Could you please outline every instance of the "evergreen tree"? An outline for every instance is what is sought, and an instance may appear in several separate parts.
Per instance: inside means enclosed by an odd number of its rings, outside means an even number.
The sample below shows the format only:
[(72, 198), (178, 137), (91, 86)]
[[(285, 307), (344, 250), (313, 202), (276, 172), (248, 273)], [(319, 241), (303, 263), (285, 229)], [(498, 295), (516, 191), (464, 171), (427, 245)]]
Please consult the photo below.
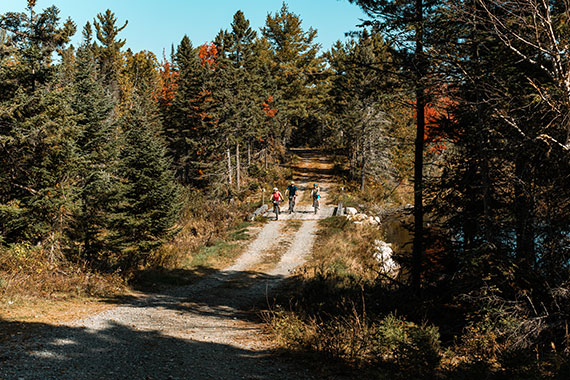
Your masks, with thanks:
[(67, 88), (59, 86), (56, 81), (55, 68), (52, 64), (52, 55), (56, 50), (64, 48), (74, 30), (74, 25), (69, 20), (60, 28), (57, 8), (52, 7), (39, 14), (34, 11), (35, 1), (28, 1), (29, 16), (23, 13), (8, 13), (0, 17), (0, 26), (8, 32), (6, 37), (14, 48), (5, 50), (2, 59), (10, 60), (11, 64), (0, 71), (1, 87), (7, 91), (0, 96), (0, 212), (2, 241), (11, 242), (28, 241), (47, 245), (53, 256), (62, 248), (77, 204), (73, 189), (76, 177), (78, 160), (75, 144), (76, 128), (69, 105), (69, 93)]
[(73, 86), (72, 108), (76, 114), (76, 119), (78, 126), (77, 148), (81, 158), (80, 162), (78, 190), (81, 201), (81, 208), (78, 212), (78, 220), (77, 237), (82, 241), (86, 257), (91, 261), (95, 260), (97, 253), (103, 251), (105, 244), (103, 235), (105, 231), (109, 212), (109, 199), (116, 184), (113, 180), (117, 156), (117, 142), (115, 138), (112, 116), (113, 102), (103, 87), (89, 36), (89, 24), (84, 30), (85, 40), (77, 52), (75, 75)]
[[(544, 295), (552, 284), (566, 281), (568, 265), (567, 235), (570, 215), (567, 210), (569, 168), (566, 151), (554, 141), (564, 141), (565, 119), (551, 108), (557, 97), (544, 97), (546, 93), (555, 94), (562, 84), (546, 70), (530, 62), (521, 61), (520, 54), (532, 56), (532, 49), (522, 40), (511, 46), (504, 41), (489, 22), (484, 22), (486, 10), (475, 5), (468, 8), (456, 8), (455, 19), (470, 21), (450, 25), (458, 39), (458, 43), (447, 46), (446, 55), (453, 58), (448, 65), (449, 77), (455, 79), (457, 89), (452, 121), (445, 132), (454, 141), (453, 148), (447, 154), (440, 180), (433, 184), (436, 191), (434, 208), (452, 235), (461, 237), (453, 240), (453, 246), (458, 253), (458, 267), (472, 286), (489, 286), (489, 280), (506, 294), (513, 292), (510, 276), (517, 275), (516, 288), (533, 288), (535, 293)], [(548, 60), (545, 55), (542, 65), (552, 67)], [(505, 23), (515, 12), (503, 15)], [(518, 18), (511, 21), (517, 26)]]
[(60, 52), (76, 31), (76, 25), (69, 18), (60, 28), (59, 23), (59, 8), (52, 6), (39, 13), (35, 12), (35, 0), (28, 0), (27, 13), (21, 12), (8, 12), (0, 16), (0, 29), (7, 31), (10, 44), (16, 48), (20, 60), (17, 65), (18, 73), (18, 84), (28, 90), (34, 90), (36, 85), (50, 81), (55, 73), (57, 66), (52, 64), (53, 52)]
[(425, 124), (425, 107), (428, 101), (425, 89), (429, 87), (429, 61), (424, 48), (431, 42), (429, 38), (435, 26), (432, 22), (434, 10), (442, 4), (433, 0), (386, 1), (382, 0), (348, 0), (358, 4), (372, 19), (366, 24), (372, 24), (386, 35), (391, 37), (390, 43), (396, 48), (400, 58), (399, 63), (405, 68), (410, 85), (414, 89), (415, 95), (416, 130), (414, 164), (414, 237), (412, 267), (412, 287), (419, 293), (421, 286), (421, 277), (424, 249), (424, 208), (423, 204), (424, 192), (424, 146)]
[(261, 124), (263, 95), (261, 87), (261, 80), (256, 64), (256, 59), (254, 47), (255, 33), (250, 27), (242, 12), (240, 10), (235, 14), (231, 32), (221, 31), (216, 38), (218, 53), (212, 88), (214, 88), (213, 97), (216, 103), (216, 108), (215, 112), (218, 125), (218, 139), (222, 140), (226, 153), (228, 173), (228, 181), (232, 184), (231, 155), (229, 151), (234, 145), (236, 149), (236, 184), (238, 191), (240, 187), (240, 169), (241, 163), (240, 146), (250, 146), (255, 137), (259, 135), (259, 125)]
[(390, 62), (388, 47), (379, 33), (370, 33), (365, 29), (357, 41), (351, 41), (344, 46), (339, 43), (332, 49), (328, 56), (331, 67), (334, 72), (331, 94), (332, 110), (340, 120), (340, 130), (336, 133), (342, 133), (345, 144), (344, 148), (349, 158), (351, 174), (355, 177), (358, 171), (362, 190), (364, 190), (367, 176), (385, 180), (390, 178), (389, 171), (390, 153), (392, 145), (388, 134), (389, 116), (389, 100), (385, 92), (389, 92), (391, 79), (386, 68)]
[(178, 177), (183, 184), (199, 184), (203, 181), (202, 174), (207, 166), (207, 161), (212, 148), (210, 138), (213, 122), (209, 110), (211, 106), (211, 93), (206, 86), (208, 73), (207, 66), (201, 64), (197, 51), (193, 48), (189, 38), (185, 35), (176, 50), (175, 61), (178, 72), (177, 81), (177, 90), (171, 105), (162, 110), (163, 120), (165, 127), (165, 133), (173, 159), (173, 163)]
[(94, 47), (100, 71), (105, 87), (113, 96), (117, 100), (120, 96), (119, 75), (122, 64), (121, 49), (124, 45), (126, 41), (118, 38), (119, 33), (128, 25), (128, 20), (120, 27), (117, 26), (117, 19), (115, 15), (111, 10), (107, 9), (104, 13), (98, 13), (93, 23), (95, 30), (95, 36), (98, 43), (94, 41)]
[(145, 263), (151, 251), (159, 246), (176, 232), (173, 227), (177, 219), (180, 208), (179, 191), (174, 179), (174, 174), (170, 169), (171, 163), (167, 156), (165, 143), (160, 134), (162, 128), (153, 94), (151, 83), (142, 82), (137, 87), (133, 107), (121, 122), (122, 128), (125, 132), (123, 148), (120, 153), (117, 174), (122, 180), (114, 198), (113, 213), (110, 217), (110, 242), (118, 254), (117, 263), (124, 269), (134, 269), (138, 265)]
[(273, 15), (269, 14), (266, 19), (266, 25), (262, 30), (263, 36), (271, 46), (269, 63), (272, 76), (279, 93), (273, 95), (279, 112), (277, 117), (279, 122), (279, 130), (276, 137), (284, 144), (288, 143), (294, 129), (303, 124), (303, 120), (313, 114), (318, 107), (313, 102), (320, 90), (319, 74), (323, 71), (323, 59), (318, 56), (319, 46), (315, 41), (317, 31), (311, 28), (307, 31), (302, 30), (300, 17), (290, 12), (285, 2), (280, 11)]

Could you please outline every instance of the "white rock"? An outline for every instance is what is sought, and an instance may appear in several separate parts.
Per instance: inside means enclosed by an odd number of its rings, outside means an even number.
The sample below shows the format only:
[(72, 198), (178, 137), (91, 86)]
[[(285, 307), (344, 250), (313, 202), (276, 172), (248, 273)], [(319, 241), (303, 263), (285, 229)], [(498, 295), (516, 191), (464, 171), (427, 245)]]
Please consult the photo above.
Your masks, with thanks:
[(391, 246), (392, 245), (380, 240), (375, 240), (375, 249), (374, 258), (381, 264), (382, 270), (385, 274), (393, 278), (397, 276), (399, 271), (400, 267), (392, 258), (393, 251)]
[(352, 215), (353, 216), (357, 214), (359, 212), (355, 209), (357, 208), (350, 207), (346, 207), (346, 212), (348, 215)]
[(378, 225), (382, 224), (381, 223), (381, 220), (379, 216), (378, 216), (374, 217), (374, 218)]

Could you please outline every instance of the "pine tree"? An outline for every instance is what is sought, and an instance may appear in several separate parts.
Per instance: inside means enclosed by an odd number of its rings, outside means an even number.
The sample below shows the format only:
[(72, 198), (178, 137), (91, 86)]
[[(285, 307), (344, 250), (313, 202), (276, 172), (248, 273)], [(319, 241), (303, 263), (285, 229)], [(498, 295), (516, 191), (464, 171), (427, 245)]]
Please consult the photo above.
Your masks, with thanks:
[(75, 144), (76, 128), (69, 105), (69, 90), (56, 82), (55, 68), (52, 64), (52, 54), (58, 49), (64, 49), (75, 27), (69, 20), (60, 28), (57, 8), (52, 7), (39, 14), (34, 11), (34, 1), (28, 1), (29, 16), (23, 13), (9, 13), (0, 17), (0, 26), (9, 32), (7, 37), (14, 48), (7, 51), (11, 65), (2, 70), (0, 79), (2, 88), (9, 90), (1, 95), (0, 130), (0, 204), (2, 241), (19, 242), (23, 240), (46, 245), (53, 256), (63, 248), (73, 214), (77, 206), (73, 188), (76, 177), (78, 160)]
[(216, 108), (215, 112), (218, 126), (218, 138), (222, 140), (226, 153), (226, 157), (230, 157), (227, 163), (228, 171), (228, 182), (232, 183), (231, 166), (231, 155), (227, 154), (234, 145), (236, 150), (236, 185), (239, 192), (240, 188), (240, 169), (241, 163), (240, 146), (250, 145), (259, 132), (258, 126), (262, 117), (261, 105), (263, 97), (261, 89), (261, 78), (257, 70), (254, 43), (256, 35), (249, 25), (242, 12), (240, 10), (235, 14), (231, 32), (221, 31), (216, 38), (216, 46), (218, 46), (218, 54), (212, 88), (214, 88), (213, 97), (216, 103)]
[(351, 41), (344, 46), (339, 43), (332, 49), (328, 56), (331, 67), (334, 72), (333, 83), (330, 93), (332, 97), (331, 101), (332, 111), (341, 120), (340, 130), (346, 142), (345, 150), (350, 160), (350, 169), (354, 178), (359, 171), (361, 190), (364, 190), (367, 176), (385, 180), (390, 178), (389, 169), (391, 145), (387, 127), (390, 123), (388, 112), (389, 108), (388, 98), (384, 93), (390, 91), (389, 87), (391, 80), (387, 67), (391, 59), (388, 51), (388, 47), (379, 33), (364, 30), (358, 41)]
[(312, 103), (320, 89), (319, 73), (323, 70), (323, 59), (318, 56), (319, 46), (315, 41), (318, 32), (310, 27), (308, 31), (302, 30), (300, 17), (290, 12), (285, 2), (280, 11), (273, 15), (269, 14), (266, 19), (266, 26), (262, 28), (262, 34), (271, 47), (270, 65), (272, 75), (279, 93), (273, 94), (279, 113), (277, 117), (279, 122), (279, 130), (276, 137), (284, 144), (288, 143), (295, 128), (299, 127), (307, 117), (319, 107)]
[(120, 27), (117, 26), (117, 19), (115, 15), (111, 10), (107, 9), (104, 13), (98, 13), (93, 23), (95, 30), (95, 35), (97, 42), (93, 43), (103, 82), (107, 90), (117, 99), (120, 97), (119, 75), (122, 64), (121, 49), (124, 45), (126, 41), (118, 38), (119, 33), (128, 25), (128, 20)]
[(8, 32), (10, 43), (16, 47), (20, 59), (18, 67), (18, 81), (21, 86), (29, 90), (34, 90), (36, 86), (51, 80), (55, 74), (56, 66), (52, 64), (52, 57), (54, 52), (61, 52), (62, 48), (69, 42), (70, 38), (76, 31), (76, 25), (68, 18), (63, 26), (59, 27), (59, 8), (52, 6), (39, 13), (35, 12), (35, 0), (28, 0), (27, 13), (21, 12), (9, 12), (0, 16), (0, 28)]
[(81, 207), (78, 211), (78, 227), (76, 233), (77, 238), (82, 241), (86, 258), (90, 261), (94, 261), (98, 253), (104, 250), (105, 242), (103, 237), (106, 227), (108, 218), (110, 197), (117, 184), (113, 178), (117, 159), (117, 142), (115, 138), (112, 116), (113, 102), (103, 87), (89, 35), (89, 24), (84, 30), (85, 40), (77, 52), (75, 75), (73, 87), (72, 107), (75, 113), (79, 132), (76, 143), (80, 157), (80, 162), (78, 190), (81, 201)]
[(139, 265), (144, 265), (153, 249), (158, 247), (175, 233), (174, 226), (181, 206), (178, 188), (171, 170), (171, 163), (167, 156), (166, 145), (160, 134), (162, 127), (150, 83), (142, 82), (137, 87), (133, 106), (120, 124), (125, 132), (123, 148), (120, 153), (117, 174), (122, 180), (114, 198), (113, 213), (110, 217), (110, 232), (109, 241), (118, 254), (117, 264), (126, 269), (134, 269)]
[(423, 204), (424, 192), (424, 146), (425, 124), (425, 107), (428, 101), (426, 91), (429, 86), (428, 79), (429, 62), (425, 49), (430, 43), (429, 37), (434, 26), (431, 16), (440, 3), (433, 0), (389, 1), (377, 0), (348, 0), (353, 3), (357, 3), (372, 19), (366, 24), (372, 24), (381, 31), (386, 31), (385, 35), (391, 37), (391, 42), (402, 58), (399, 62), (407, 71), (410, 87), (414, 88), (415, 96), (416, 132), (414, 162), (414, 238), (412, 264), (412, 286), (419, 294), (421, 286), (421, 277), (424, 248), (424, 208)]
[[(173, 159), (177, 176), (183, 184), (199, 184), (203, 181), (202, 174), (212, 149), (210, 137), (212, 124), (212, 117), (209, 113), (211, 94), (206, 86), (208, 73), (207, 68), (200, 63), (197, 50), (193, 48), (189, 38), (185, 35), (176, 51), (175, 60), (178, 73), (177, 78), (177, 89), (171, 106), (162, 111), (165, 128), (165, 133)], [(169, 114), (165, 114), (167, 109)]]

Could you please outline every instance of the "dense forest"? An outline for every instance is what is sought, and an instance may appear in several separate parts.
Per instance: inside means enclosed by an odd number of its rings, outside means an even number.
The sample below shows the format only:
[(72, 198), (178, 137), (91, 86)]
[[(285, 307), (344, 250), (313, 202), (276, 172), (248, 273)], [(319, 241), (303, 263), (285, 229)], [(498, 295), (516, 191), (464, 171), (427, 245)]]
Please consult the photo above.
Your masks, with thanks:
[[(187, 35), (163, 57), (127, 49), (120, 33), (129, 24), (108, 9), (83, 26), (80, 47), (69, 44), (78, 27), (72, 20), (60, 21), (58, 7), (36, 10), (35, 0), (28, 0), (28, 8), (0, 16), (0, 272), (32, 268), (29, 259), (49, 263), (69, 262), (93, 273), (129, 273), (157, 263), (157, 251), (180, 233), (183, 219), (192, 215), (193, 204), (214, 203), (231, 208), (259, 188), (258, 178), (271, 178), (272, 167), (286, 160), (288, 147), (320, 147), (339, 158), (347, 188), (366, 202), (391, 207), (413, 202), (413, 253), (399, 259), (408, 275), (388, 283), (381, 277), (354, 289), (368, 289), (368, 297), (386, 300), (376, 313), (396, 311), (416, 322), (444, 323), (450, 314), (469, 321), (441, 332), (441, 343), (463, 340), (461, 356), (494, 369), (502, 368), (504, 378), (565, 378), (569, 377), (570, 257), (570, 6), (567, 2), (526, 0), (414, 1), (352, 0), (369, 16), (346, 43), (339, 41), (325, 53), (317, 42), (317, 30), (303, 27), (300, 17), (284, 6), (267, 17), (265, 26), (256, 32), (241, 11), (236, 12), (230, 25), (205, 44), (195, 47)], [(419, 377), (433, 377), (439, 358), (433, 336), (420, 329), (404, 332), (412, 338), (394, 351), (375, 353), (385, 361), (391, 358)], [(390, 307), (405, 295), (407, 306)]]

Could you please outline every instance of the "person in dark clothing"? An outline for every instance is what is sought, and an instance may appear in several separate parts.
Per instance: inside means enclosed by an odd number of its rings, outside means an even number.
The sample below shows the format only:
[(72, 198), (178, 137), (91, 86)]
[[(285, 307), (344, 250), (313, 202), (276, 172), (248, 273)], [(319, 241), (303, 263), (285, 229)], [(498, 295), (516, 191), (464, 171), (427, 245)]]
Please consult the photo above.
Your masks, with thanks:
[(289, 210), (291, 214), (294, 210), (295, 203), (298, 189), (296, 186), (293, 181), (292, 181), (290, 185), (287, 187), (286, 191), (286, 195), (288, 195), (289, 201)]

